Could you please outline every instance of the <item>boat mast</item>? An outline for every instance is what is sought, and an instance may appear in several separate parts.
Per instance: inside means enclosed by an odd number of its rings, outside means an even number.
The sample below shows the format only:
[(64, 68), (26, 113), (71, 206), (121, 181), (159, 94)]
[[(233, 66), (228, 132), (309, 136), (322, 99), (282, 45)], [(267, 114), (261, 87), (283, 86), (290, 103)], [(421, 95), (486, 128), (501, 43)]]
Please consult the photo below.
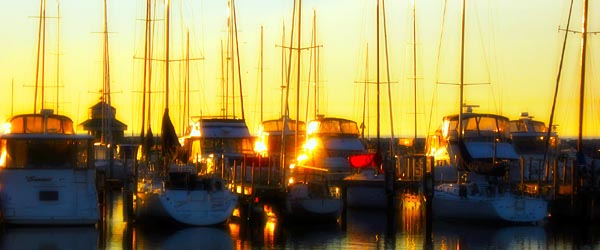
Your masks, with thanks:
[[(243, 120), (245, 119), (243, 98), (243, 94), (241, 68), (241, 64), (239, 54), (239, 45), (238, 38), (237, 25), (237, 21), (236, 10), (234, 0), (231, 0), (233, 19), (233, 24), (235, 39), (235, 46), (236, 58), (238, 75), (239, 89), (240, 100), (241, 118)], [(233, 115), (235, 116), (235, 109)], [(235, 103), (234, 105), (234, 110), (235, 108)]]
[(112, 139), (110, 121), (112, 117), (112, 114), (109, 115), (109, 110), (111, 106), (110, 89), (110, 76), (109, 53), (108, 33), (107, 14), (107, 2), (108, 1), (104, 0), (104, 18), (103, 41), (103, 79), (101, 103), (102, 121), (101, 127), (102, 127), (101, 139), (101, 143), (105, 145), (108, 144), (112, 144)]
[(458, 134), (457, 135), (459, 142), (459, 144), (462, 139), (462, 128), (463, 106), (463, 98), (464, 76), (464, 53), (465, 21), (465, 5), (466, 0), (462, 0), (462, 4), (461, 23), (460, 58), (459, 84), (459, 113), (457, 126), (457, 130)]
[(59, 111), (59, 102), (60, 98), (59, 94), (60, 86), (60, 3), (61, 2), (57, 1), (57, 43), (56, 72), (56, 111), (55, 111), (58, 115)]
[[(569, 31), (567, 30), (564, 35), (558, 71), (555, 83), (555, 88), (551, 110), (547, 131), (546, 135), (544, 139), (545, 143), (544, 152), (544, 158), (542, 164), (545, 166), (548, 153), (549, 143), (550, 138), (552, 134), (555, 110), (556, 106), (556, 102), (558, 94), (559, 85), (561, 77), (562, 71), (562, 67), (564, 59), (566, 48), (566, 44), (568, 36)], [(566, 27), (570, 27), (572, 9), (573, 7), (573, 0), (571, 0), (569, 10)]]
[[(298, 145), (298, 141), (299, 133), (298, 129), (300, 116), (299, 110), (300, 102), (300, 86), (301, 64), (300, 66), (301, 58), (301, 20), (302, 0), (298, 0), (298, 31), (297, 44), (298, 48), (297, 53), (297, 67), (296, 98), (296, 117), (295, 126), (296, 126), (294, 138), (295, 145)], [(295, 156), (296, 157), (297, 155), (297, 151)]]
[(416, 14), (416, 1), (413, 1), (413, 91), (414, 113), (414, 139), (413, 143), (416, 143), (417, 137), (417, 51), (417, 47)]
[(262, 124), (263, 118), (263, 91), (264, 93), (263, 86), (263, 60), (263, 26), (261, 26), (260, 41), (260, 94), (260, 120)]
[(38, 92), (40, 77), (41, 74), (41, 109), (44, 109), (44, 69), (45, 47), (45, 43), (46, 5), (46, 0), (40, 0), (40, 8), (38, 30), (37, 58), (36, 63), (36, 75), (35, 84), (34, 105), (34, 109), (33, 113), (37, 113)]
[(376, 139), (377, 137), (376, 153), (379, 155), (381, 151), (380, 132), (380, 108), (379, 110), (380, 102), (380, 69), (379, 65), (380, 57), (379, 34), (379, 14), (380, 10), (379, 6), (380, 2), (377, 0), (376, 9), (376, 66), (376, 104), (377, 108), (376, 113)]
[[(386, 72), (388, 92), (388, 102), (390, 105), (388, 105), (389, 109), (390, 131), (391, 135), (390, 142), (390, 149), (391, 155), (395, 155), (395, 150), (394, 141), (395, 143), (393, 116), (393, 109), (391, 93), (391, 86), (389, 64), (389, 54), (387, 40), (388, 42), (387, 35), (387, 25), (385, 7), (385, 0), (382, 0), (383, 21), (384, 41), (385, 56), (386, 62)], [(378, 107), (379, 110), (379, 104)]]
[(582, 33), (581, 56), (581, 61), (580, 84), (579, 105), (578, 140), (577, 149), (578, 159), (583, 160), (582, 153), (582, 139), (583, 124), (584, 108), (584, 96), (585, 80), (586, 58), (587, 37), (588, 11), (588, 0), (583, 0), (584, 4), (583, 15)]

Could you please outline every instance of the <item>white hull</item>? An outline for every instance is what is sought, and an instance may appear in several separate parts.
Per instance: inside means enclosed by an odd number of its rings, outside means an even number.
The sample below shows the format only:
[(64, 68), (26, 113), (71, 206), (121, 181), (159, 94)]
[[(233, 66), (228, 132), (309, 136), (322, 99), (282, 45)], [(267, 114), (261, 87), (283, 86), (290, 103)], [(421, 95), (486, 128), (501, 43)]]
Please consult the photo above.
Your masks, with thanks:
[(234, 209), (237, 205), (237, 196), (227, 189), (223, 189), (218, 191), (200, 190), (170, 189), (158, 189), (151, 192), (143, 193), (138, 193), (136, 206), (137, 216), (142, 219), (150, 217), (155, 218), (170, 219), (182, 224), (196, 226), (210, 226), (225, 223), (232, 214)]
[(478, 194), (472, 194), (467, 189), (467, 196), (459, 195), (459, 184), (440, 184), (435, 191), (433, 201), (433, 212), (435, 217), (454, 219), (479, 220), (496, 220), (510, 222), (538, 222), (544, 219), (547, 215), (547, 210), (548, 204), (546, 200), (540, 198), (526, 197), (519, 197), (513, 194), (507, 193), (501, 194), (497, 193), (488, 195), (485, 191)]
[(308, 220), (314, 221), (315, 220), (323, 220), (325, 221), (336, 220), (341, 214), (343, 206), (343, 202), (340, 198), (309, 191), (309, 187), (305, 184), (294, 184), (288, 193), (285, 213), (288, 218), (295, 221)]
[(56, 225), (92, 225), (98, 222), (100, 218), (97, 193), (95, 183), (95, 170), (91, 169), (86, 170), (64, 169), (0, 169), (0, 198), (4, 223), (12, 224), (33, 224)]

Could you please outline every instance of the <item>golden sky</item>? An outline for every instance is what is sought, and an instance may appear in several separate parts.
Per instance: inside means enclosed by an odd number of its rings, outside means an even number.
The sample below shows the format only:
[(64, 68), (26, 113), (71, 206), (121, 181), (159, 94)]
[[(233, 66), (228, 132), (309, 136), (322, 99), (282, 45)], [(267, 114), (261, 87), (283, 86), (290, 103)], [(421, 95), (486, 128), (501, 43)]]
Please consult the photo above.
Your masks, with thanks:
[[(177, 133), (182, 133), (185, 120), (182, 101), (187, 39), (189, 33), (190, 116), (212, 116), (221, 114), (223, 77), (228, 70), (234, 70), (236, 96), (241, 78), (245, 119), (254, 134), (261, 119), (275, 119), (281, 116), (282, 87), (286, 81), (287, 64), (281, 63), (290, 59), (289, 48), (292, 25), (293, 0), (236, 0), (237, 33), (240, 67), (223, 66), (222, 59), (228, 47), (227, 0), (172, 0), (170, 20), (169, 108)], [(570, 0), (479, 0), (466, 3), (464, 84), (487, 83), (465, 86), (465, 103), (480, 105), (475, 111), (502, 114), (515, 120), (523, 110), (548, 124)], [(380, 21), (380, 118), (382, 135), (391, 135), (390, 108), (395, 137), (412, 137), (415, 130), (413, 52), (416, 47), (416, 71), (417, 135), (423, 136), (436, 128), (443, 115), (458, 112), (458, 88), (455, 84), (459, 82), (460, 0), (426, 0), (413, 2), (387, 0), (385, 4), (386, 46), (383, 28), (383, 12)], [(363, 120), (364, 100), (368, 103), (364, 118), (368, 134), (372, 137), (376, 135), (376, 56), (376, 0), (303, 0), (300, 47), (307, 48), (313, 46), (313, 33), (318, 47), (318, 67), (314, 67), (315, 49), (302, 49), (300, 60), (300, 118), (313, 117), (315, 108), (321, 114), (355, 120), (360, 124)], [(103, 0), (56, 0), (46, 2), (45, 107), (54, 109), (80, 123), (88, 118), (88, 108), (99, 100), (103, 76)], [(144, 38), (145, 1), (125, 1), (107, 0), (110, 66), (111, 102), (117, 109), (117, 118), (129, 126), (126, 135), (139, 134), (141, 127), (142, 65)], [(0, 119), (7, 119), (11, 114), (33, 112), (40, 0), (22, 0), (4, 4), (0, 11), (0, 25), (3, 37), (0, 41), (0, 80), (4, 89), (0, 94)], [(559, 135), (576, 136), (577, 130), (581, 33), (569, 33), (555, 117)], [(159, 121), (164, 109), (165, 9), (162, 1), (156, 3), (152, 101), (153, 132), (161, 130)], [(600, 136), (598, 112), (600, 37), (589, 33), (588, 45), (584, 137)], [(296, 117), (297, 52), (292, 52), (290, 68), (290, 107), (292, 117)], [(576, 0), (569, 30), (582, 31), (581, 2)], [(600, 20), (591, 10), (588, 32), (600, 32)], [(317, 86), (318, 104), (314, 104), (315, 72), (318, 72)], [(590, 0), (590, 10), (600, 9), (600, 0)], [(241, 118), (241, 107), (235, 106), (235, 114)], [(296, 32), (292, 47), (298, 47)], [(229, 98), (239, 105), (239, 96)], [(229, 102), (229, 114), (233, 113), (233, 103)], [(263, 105), (261, 110), (261, 81)], [(415, 19), (416, 32), (412, 33)]]

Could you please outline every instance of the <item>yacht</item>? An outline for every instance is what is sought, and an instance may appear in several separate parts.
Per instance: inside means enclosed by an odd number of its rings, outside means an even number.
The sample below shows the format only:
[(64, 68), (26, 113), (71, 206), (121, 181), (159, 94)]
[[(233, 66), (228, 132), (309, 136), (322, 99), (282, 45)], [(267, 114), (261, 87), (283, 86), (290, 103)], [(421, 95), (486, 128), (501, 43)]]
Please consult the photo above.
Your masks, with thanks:
[(66, 116), (54, 114), (52, 110), (43, 110), (39, 113), (15, 115), (10, 120), (10, 130), (0, 136), (2, 155), (0, 163), (0, 205), (4, 222), (10, 224), (72, 225), (95, 225), (100, 219), (100, 214), (93, 156), (93, 138), (88, 135), (80, 135), (75, 133), (72, 120)]
[(434, 157), (435, 164), (434, 169), (436, 183), (433, 200), (433, 210), (434, 216), (444, 218), (470, 220), (494, 220), (510, 222), (539, 222), (547, 216), (548, 210), (548, 202), (540, 197), (516, 194), (510, 187), (511, 183), (507, 178), (510, 166), (518, 162), (519, 157), (509, 139), (509, 118), (495, 114), (473, 113), (470, 109), (468, 112), (444, 117), (441, 127), (429, 138), (426, 151), (428, 155)]

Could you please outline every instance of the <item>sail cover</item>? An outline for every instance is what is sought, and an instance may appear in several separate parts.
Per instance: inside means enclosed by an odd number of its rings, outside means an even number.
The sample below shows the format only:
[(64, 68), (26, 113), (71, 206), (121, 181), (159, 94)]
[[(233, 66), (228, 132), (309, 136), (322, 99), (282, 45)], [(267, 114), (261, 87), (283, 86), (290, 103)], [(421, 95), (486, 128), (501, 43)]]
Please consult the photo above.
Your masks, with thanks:
[(162, 124), (162, 138), (163, 156), (168, 156), (175, 157), (177, 149), (181, 146), (179, 142), (178, 138), (168, 112), (168, 108), (166, 108), (163, 115)]

